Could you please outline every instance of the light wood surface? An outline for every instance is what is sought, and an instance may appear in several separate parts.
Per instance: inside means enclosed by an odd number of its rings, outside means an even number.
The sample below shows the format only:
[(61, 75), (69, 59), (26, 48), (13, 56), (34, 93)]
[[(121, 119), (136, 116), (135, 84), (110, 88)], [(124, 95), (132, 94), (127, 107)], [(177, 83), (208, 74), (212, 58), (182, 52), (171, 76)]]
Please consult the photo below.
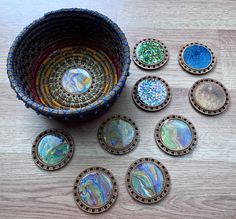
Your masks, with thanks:
[[(54, 0), (29, 0), (19, 1), (0, 0), (0, 149), (0, 219), (18, 218), (22, 219), (27, 218), (33, 219), (46, 218), (70, 219), (75, 218), (160, 218), (236, 218), (236, 110), (235, 106), (236, 98), (236, 0), (170, 0), (166, 1), (148, 0), (121, 0), (117, 1), (101, 0), (58, 1)], [(26, 109), (21, 101), (17, 100), (14, 92), (10, 88), (6, 73), (6, 63), (7, 53), (12, 42), (22, 28), (48, 11), (69, 7), (77, 7), (93, 9), (105, 14), (115, 21), (127, 35), (131, 49), (138, 40), (147, 37), (155, 37), (163, 41), (169, 49), (170, 59), (166, 66), (159, 70), (150, 73), (137, 68), (132, 62), (127, 85), (118, 101), (114, 105), (106, 114), (95, 120), (82, 124), (74, 123), (64, 123), (38, 116), (30, 109)], [(219, 80), (229, 89), (231, 97), (231, 105), (225, 113), (215, 117), (207, 117), (196, 112), (190, 105), (187, 95), (189, 89), (194, 82), (202, 77), (193, 76), (184, 72), (178, 64), (177, 57), (180, 46), (190, 41), (199, 41), (208, 45), (215, 51), (217, 62), (215, 69), (204, 77), (209, 77)], [(110, 169), (117, 179), (119, 186), (119, 196), (115, 205), (106, 213), (95, 216), (87, 214), (78, 209), (73, 199), (72, 186), (77, 175), (85, 168), (97, 165)], [(125, 187), (125, 174), (128, 167), (134, 160), (146, 156), (155, 158), (163, 162), (168, 169), (171, 176), (171, 190), (168, 196), (159, 204), (145, 205), (135, 202), (128, 194)], [(31, 156), (31, 145), (38, 133), (51, 127), (63, 129), (71, 133), (75, 140), (76, 146), (74, 157), (66, 167), (56, 172), (50, 172), (42, 171), (34, 165)], [(155, 144), (153, 134), (155, 125), (163, 117), (173, 113), (183, 115), (193, 122), (198, 132), (199, 140), (196, 149), (189, 155), (178, 158), (171, 157), (163, 153)], [(134, 119), (139, 127), (141, 136), (140, 143), (134, 151), (124, 156), (115, 156), (108, 153), (99, 146), (96, 136), (97, 129), (102, 120), (116, 113), (127, 115)], [(131, 90), (136, 80), (145, 75), (157, 75), (166, 80), (172, 88), (173, 97), (169, 107), (157, 113), (148, 113), (140, 110), (133, 103), (131, 97)]]

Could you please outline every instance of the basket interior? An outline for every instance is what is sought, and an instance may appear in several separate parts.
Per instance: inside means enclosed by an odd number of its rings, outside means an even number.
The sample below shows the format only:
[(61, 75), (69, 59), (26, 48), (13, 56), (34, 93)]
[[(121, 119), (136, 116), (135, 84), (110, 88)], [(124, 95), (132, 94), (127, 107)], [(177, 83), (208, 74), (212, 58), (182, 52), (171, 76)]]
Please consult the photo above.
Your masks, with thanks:
[(12, 63), (14, 71), (14, 75), (18, 85), (29, 98), (38, 103), (52, 108), (63, 109), (75, 109), (84, 107), (94, 103), (109, 93), (118, 81), (122, 73), (122, 69), (126, 63), (124, 57), (124, 46), (118, 29), (105, 17), (101, 17), (94, 13), (86, 13), (83, 11), (69, 11), (49, 14), (27, 27), (14, 49), (14, 53), (12, 59)]

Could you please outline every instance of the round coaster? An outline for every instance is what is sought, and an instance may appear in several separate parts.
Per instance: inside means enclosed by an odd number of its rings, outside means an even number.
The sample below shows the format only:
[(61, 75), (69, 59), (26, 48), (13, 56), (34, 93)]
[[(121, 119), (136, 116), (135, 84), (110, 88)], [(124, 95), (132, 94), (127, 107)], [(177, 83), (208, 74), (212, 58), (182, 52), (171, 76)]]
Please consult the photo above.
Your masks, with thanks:
[(170, 177), (168, 172), (164, 165), (160, 162), (152, 158), (141, 158), (132, 163), (128, 170), (126, 174), (126, 186), (128, 191), (132, 198), (140, 202), (147, 204), (156, 203), (160, 201), (168, 194), (170, 187)]
[(165, 65), (169, 58), (168, 51), (165, 45), (161, 41), (154, 39), (144, 39), (137, 43), (134, 48), (133, 53), (133, 60), (136, 65), (141, 68), (148, 70), (152, 70), (157, 69)]
[(148, 76), (140, 79), (136, 82), (133, 88), (132, 93), (132, 97), (135, 104), (142, 109), (146, 111), (151, 111), (153, 112), (158, 111), (166, 107), (169, 103), (171, 99), (171, 95), (170, 88), (166, 81), (165, 81), (161, 78), (154, 76)]
[(136, 146), (139, 140), (139, 132), (137, 127), (135, 123), (129, 118), (125, 116), (117, 115), (107, 119), (106, 121), (101, 124), (98, 130), (98, 139), (101, 146), (107, 151), (111, 153), (116, 155), (120, 155), (125, 154), (133, 150)]
[(197, 142), (197, 135), (196, 130), (192, 123), (182, 116), (176, 115), (170, 115), (161, 120), (156, 126), (155, 131), (155, 139), (157, 144), (161, 150), (170, 155), (176, 156), (180, 156), (188, 153), (196, 146)]
[(200, 43), (189, 43), (191, 44), (187, 44), (181, 48), (180, 52), (178, 57), (179, 63), (184, 70), (188, 72), (193, 74), (198, 75), (204, 74), (212, 70), (216, 63), (216, 58), (212, 50), (208, 47), (207, 46)]
[(198, 111), (206, 115), (216, 115), (221, 113), (225, 111), (230, 103), (229, 94), (227, 90), (224, 86), (224, 85), (217, 81), (213, 79), (202, 79), (194, 83), (189, 93), (189, 99), (193, 107)]
[(74, 143), (72, 137), (67, 133), (63, 131), (56, 129), (49, 129), (39, 134), (34, 142), (32, 149), (32, 154), (35, 164), (42, 169), (51, 171), (53, 170), (57, 170), (63, 167), (71, 160), (74, 150)]
[(101, 213), (108, 210), (115, 202), (117, 198), (118, 194), (118, 188), (117, 183), (114, 177), (111, 172), (104, 168), (100, 167), (92, 167), (87, 169), (86, 169), (81, 173), (77, 176), (74, 186), (74, 195), (76, 203), (80, 209), (86, 212), (93, 214)]

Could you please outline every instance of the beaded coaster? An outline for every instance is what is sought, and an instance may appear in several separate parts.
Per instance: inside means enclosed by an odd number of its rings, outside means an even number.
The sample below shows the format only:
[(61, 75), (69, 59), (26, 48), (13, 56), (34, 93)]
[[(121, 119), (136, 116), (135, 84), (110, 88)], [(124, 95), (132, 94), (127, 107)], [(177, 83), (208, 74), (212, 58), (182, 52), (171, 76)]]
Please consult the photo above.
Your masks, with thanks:
[(49, 129), (39, 134), (36, 139), (33, 145), (32, 149), (32, 153), (33, 159), (36, 165), (42, 169), (47, 170), (54, 171), (52, 170), (57, 170), (63, 167), (71, 160), (74, 150), (74, 143), (72, 137), (67, 133), (63, 131), (56, 129)]
[(176, 156), (180, 156), (188, 153), (196, 146), (197, 142), (197, 135), (196, 130), (192, 123), (182, 116), (176, 115), (171, 115), (164, 118), (156, 125), (155, 132), (155, 139), (158, 146), (158, 147), (166, 153), (170, 155)]
[(112, 173), (104, 168), (100, 167), (92, 167), (86, 169), (81, 173), (77, 177), (75, 182), (73, 191), (76, 203), (80, 209), (88, 213), (94, 214), (101, 213), (108, 210), (115, 202), (117, 198), (118, 194), (118, 188), (117, 183)]
[(161, 78), (154, 76), (148, 76), (140, 79), (136, 82), (133, 88), (132, 93), (132, 97), (135, 104), (142, 109), (146, 111), (151, 111), (153, 112), (158, 111), (166, 107), (169, 103), (171, 99), (171, 95), (170, 88), (166, 81), (165, 81)]
[(181, 48), (178, 58), (180, 66), (186, 71), (193, 74), (198, 75), (205, 74), (210, 71), (212, 70), (216, 63), (216, 58), (212, 50), (208, 47), (207, 46), (200, 43), (189, 43), (191, 44), (187, 44)]
[(224, 86), (224, 85), (219, 82), (215, 80), (211, 79), (207, 78), (209, 79), (202, 79), (194, 83), (189, 93), (189, 98), (190, 102), (194, 108), (195, 109), (201, 113), (205, 114), (206, 115), (216, 115), (221, 113), (225, 111), (229, 105), (230, 101), (229, 94), (227, 90)]
[(160, 201), (168, 194), (170, 187), (170, 177), (168, 172), (164, 165), (160, 162), (152, 158), (141, 158), (132, 163), (128, 170), (126, 174), (126, 186), (128, 191), (132, 198), (140, 202), (147, 204), (156, 203)]
[(133, 52), (133, 60), (136, 65), (141, 68), (148, 70), (152, 70), (157, 69), (165, 65), (169, 58), (168, 51), (165, 45), (161, 41), (154, 39), (149, 39), (151, 38), (142, 40), (135, 45)]
[(111, 153), (116, 155), (120, 155), (125, 154), (131, 151), (136, 147), (139, 140), (139, 132), (137, 127), (135, 123), (129, 118), (125, 116), (117, 115), (107, 119), (106, 121), (101, 124), (98, 130), (98, 139), (101, 146), (107, 151)]

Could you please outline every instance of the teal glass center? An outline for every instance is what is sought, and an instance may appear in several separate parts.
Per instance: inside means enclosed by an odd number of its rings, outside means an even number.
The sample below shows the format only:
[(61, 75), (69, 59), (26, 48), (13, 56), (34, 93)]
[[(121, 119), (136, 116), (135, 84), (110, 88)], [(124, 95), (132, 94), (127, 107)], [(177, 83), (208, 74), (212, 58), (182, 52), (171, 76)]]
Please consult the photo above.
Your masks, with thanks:
[(37, 149), (38, 155), (40, 160), (47, 165), (56, 165), (60, 163), (66, 157), (70, 150), (68, 141), (66, 139), (63, 135), (57, 134), (48, 134), (41, 138), (41, 139), (38, 144)]

